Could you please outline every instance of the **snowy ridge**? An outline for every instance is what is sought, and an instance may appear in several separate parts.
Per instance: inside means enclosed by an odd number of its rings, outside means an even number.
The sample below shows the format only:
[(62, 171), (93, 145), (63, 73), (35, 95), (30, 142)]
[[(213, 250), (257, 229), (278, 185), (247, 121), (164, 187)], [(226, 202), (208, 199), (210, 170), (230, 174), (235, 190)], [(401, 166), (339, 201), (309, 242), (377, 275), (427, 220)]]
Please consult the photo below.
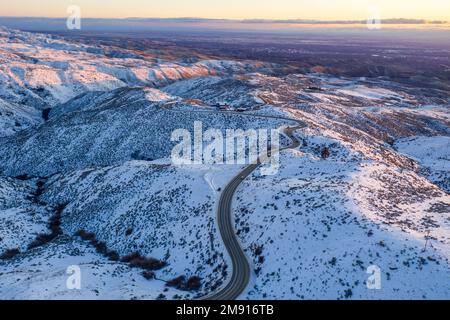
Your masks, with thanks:
[[(0, 89), (0, 99), (41, 111), (55, 106), (88, 91), (110, 91), (120, 87), (140, 85), (161, 86), (183, 79), (212, 75), (218, 75), (230, 73), (240, 73), (259, 69), (270, 68), (272, 64), (260, 64), (248, 62), (223, 61), (209, 60), (186, 63), (174, 61), (164, 61), (153, 57), (143, 56), (124, 49), (103, 47), (95, 47), (77, 43), (71, 43), (55, 37), (42, 34), (35, 34), (7, 29), (3, 29), (0, 33), (0, 78), (3, 84)], [(14, 115), (7, 115), (12, 118), (10, 122), (16, 120), (25, 127), (40, 123), (36, 121), (30, 123), (23, 121)], [(9, 124), (0, 132), (0, 136), (12, 133), (13, 125)]]

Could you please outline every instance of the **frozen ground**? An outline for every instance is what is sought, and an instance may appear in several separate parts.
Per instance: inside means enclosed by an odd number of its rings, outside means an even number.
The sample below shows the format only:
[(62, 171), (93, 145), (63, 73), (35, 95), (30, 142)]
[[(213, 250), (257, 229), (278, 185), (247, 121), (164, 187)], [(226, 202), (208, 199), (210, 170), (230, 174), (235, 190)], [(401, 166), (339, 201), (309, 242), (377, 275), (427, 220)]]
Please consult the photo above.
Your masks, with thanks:
[(39, 233), (45, 232), (47, 228), (46, 224), (52, 214), (50, 208), (44, 205), (39, 203), (35, 200), (37, 188), (36, 185), (37, 180), (25, 181), (4, 177), (0, 177), (0, 252), (2, 253), (10, 249), (17, 249), (23, 252)]
[(422, 172), (427, 176), (429, 180), (434, 182), (448, 192), (450, 192), (450, 136), (441, 136), (427, 137), (419, 136), (417, 137), (405, 138), (397, 141), (395, 146), (398, 151), (411, 157), (418, 161), (422, 168)]
[(133, 161), (117, 167), (107, 167), (95, 170), (84, 170), (61, 177), (55, 176), (47, 184), (43, 199), (53, 204), (70, 202), (65, 211), (62, 227), (67, 234), (72, 235), (81, 230), (94, 233), (98, 240), (105, 242), (109, 248), (118, 252), (121, 257), (135, 252), (167, 262), (167, 266), (157, 273), (159, 277), (169, 280), (181, 275), (194, 276), (201, 276), (204, 282), (203, 291), (224, 280), (211, 271), (216, 268), (222, 269), (225, 261), (220, 237), (215, 224), (215, 209), (216, 193), (204, 179), (205, 174), (218, 189), (238, 171), (240, 167), (230, 168), (226, 170), (211, 170), (207, 168), (178, 168), (169, 166), (153, 165), (146, 162)]
[[(322, 74), (299, 74), (295, 71), (276, 74), (272, 64), (250, 61), (211, 60), (207, 57), (187, 59), (163, 59), (153, 54), (104, 46), (89, 46), (45, 35), (0, 29), (0, 271), (0, 298), (25, 299), (173, 299), (192, 298), (216, 290), (231, 273), (231, 267), (217, 228), (215, 218), (217, 201), (225, 185), (243, 167), (239, 166), (171, 166), (172, 130), (182, 128), (192, 131), (194, 121), (202, 121), (205, 128), (229, 129), (276, 128), (288, 125), (286, 121), (249, 116), (254, 114), (296, 118), (306, 122), (307, 127), (297, 133), (302, 143), (299, 149), (282, 152), (280, 172), (274, 176), (260, 176), (258, 170), (239, 187), (233, 204), (237, 232), (254, 269), (252, 282), (242, 299), (449, 299), (448, 281), (450, 274), (449, 122), (449, 98), (429, 96), (427, 89), (403, 86), (388, 79), (340, 78)], [(166, 282), (182, 275), (201, 277), (201, 289), (189, 292), (166, 286)], [(67, 290), (65, 285), (69, 265), (80, 265), (82, 273), (82, 291)], [(365, 283), (369, 276), (366, 269), (375, 265), (381, 269), (381, 290), (369, 290)], [(167, 264), (153, 271), (156, 279), (145, 280), (141, 260), (151, 258)], [(140, 254), (137, 267), (123, 258), (133, 253)], [(94, 243), (81, 239), (79, 231), (95, 237)], [(36, 239), (48, 241), (31, 248)]]
[[(96, 300), (137, 299), (141, 300), (170, 299), (177, 298), (181, 294), (178, 290), (166, 287), (164, 282), (159, 280), (147, 281), (141, 274), (142, 270), (132, 269), (124, 263), (108, 261), (85, 243), (79, 240), (60, 237), (58, 240), (45, 247), (37, 248), (27, 254), (0, 265), (0, 294), (3, 300), (9, 299), (16, 300), (26, 299), (41, 300), (72, 300), (76, 299), (87, 300)], [(67, 270), (72, 266), (78, 266), (80, 270), (80, 290), (72, 289), (66, 285), (71, 274)]]
[[(64, 203), (70, 203), (64, 210), (61, 226), (63, 234), (58, 241), (32, 249), (26, 248), (40, 232), (45, 234), (51, 211), (33, 204), (19, 203), (23, 207), (37, 206), (39, 210), (46, 212), (47, 216), (38, 215), (32, 219), (14, 201), (20, 201), (19, 196), (25, 197), (34, 194), (33, 184), (30, 182), (13, 194), (11, 190), (3, 188), (4, 207), (2, 211), (2, 251), (20, 247), (20, 253), (11, 260), (4, 260), (1, 267), (12, 272), (0, 272), (0, 277), (4, 277), (0, 286), (0, 295), (5, 298), (71, 299), (75, 298), (90, 299), (108, 299), (125, 298), (153, 299), (164, 293), (166, 298), (181, 297), (193, 297), (221, 284), (227, 274), (225, 265), (227, 260), (215, 222), (215, 205), (218, 195), (217, 189), (222, 188), (242, 166), (188, 167), (178, 168), (165, 164), (154, 164), (143, 161), (131, 161), (120, 166), (84, 170), (61, 176), (57, 175), (48, 180), (42, 188), (43, 193), (37, 201), (46, 204), (45, 208), (52, 208)], [(97, 240), (105, 243), (109, 250), (115, 251), (122, 257), (138, 252), (143, 256), (165, 261), (168, 265), (155, 273), (158, 280), (145, 280), (138, 269), (132, 269), (124, 263), (110, 261), (99, 253), (87, 242), (82, 242), (75, 234), (80, 230), (95, 234)], [(168, 281), (182, 275), (191, 276), (201, 276), (203, 285), (202, 291), (193, 293), (170, 290), (166, 294), (164, 281)], [(71, 265), (79, 265), (86, 273), (83, 282), (87, 285), (82, 291), (68, 290), (64, 287), (67, 276), (64, 270)], [(222, 276), (216, 276), (219, 269)]]
[[(450, 276), (449, 263), (450, 224), (448, 217), (450, 197), (412, 172), (401, 174), (385, 166), (363, 161), (354, 161), (339, 156), (324, 160), (306, 150), (285, 152), (282, 158), (282, 165), (279, 175), (272, 177), (262, 177), (256, 174), (239, 188), (236, 206), (236, 228), (255, 269), (255, 277), (246, 294), (242, 298), (257, 299), (447, 299), (450, 293), (450, 287), (445, 284)], [(381, 290), (369, 290), (366, 285), (368, 268), (375, 265), (381, 268)], [(443, 211), (436, 209), (445, 202), (446, 207)], [(426, 237), (433, 238), (425, 248)]]
[[(165, 60), (144, 52), (138, 53), (122, 49), (73, 43), (44, 34), (36, 34), (1, 28), (0, 33), (0, 93), (0, 137), (18, 132), (17, 127), (25, 128), (39, 124), (41, 119), (36, 118), (36, 113), (40, 114), (44, 110), (65, 102), (83, 93), (95, 91), (108, 91), (123, 87), (136, 86), (164, 86), (179, 80), (205, 76), (270, 69), (272, 65), (245, 61), (205, 60), (196, 59), (189, 63), (173, 60)], [(147, 93), (151, 100), (152, 92)], [(13, 110), (7, 104), (13, 104)]]

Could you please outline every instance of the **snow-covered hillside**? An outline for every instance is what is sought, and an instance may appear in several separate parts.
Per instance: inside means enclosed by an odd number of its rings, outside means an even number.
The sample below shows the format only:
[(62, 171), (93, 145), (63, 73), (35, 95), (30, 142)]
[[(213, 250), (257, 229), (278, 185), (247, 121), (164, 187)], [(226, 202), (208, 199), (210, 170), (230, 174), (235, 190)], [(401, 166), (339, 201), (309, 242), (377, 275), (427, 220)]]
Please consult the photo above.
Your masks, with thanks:
[[(285, 152), (279, 176), (263, 177), (256, 174), (240, 188), (236, 205), (236, 228), (251, 260), (256, 275), (244, 297), (251, 299), (418, 299), (444, 299), (450, 295), (450, 288), (442, 283), (449, 275), (449, 242), (450, 224), (448, 218), (449, 196), (413, 173), (402, 174), (383, 165), (340, 157), (332, 157), (325, 160), (307, 150)], [(375, 265), (381, 269), (381, 290), (369, 290), (366, 285), (367, 269)], [(427, 236), (433, 239), (424, 251)]]
[(61, 176), (54, 176), (47, 182), (42, 199), (54, 205), (68, 202), (62, 222), (62, 230), (71, 236), (80, 230), (94, 233), (99, 241), (104, 241), (110, 249), (115, 251), (121, 256), (126, 256), (138, 251), (141, 255), (165, 261), (168, 265), (157, 273), (158, 278), (169, 280), (181, 275), (202, 277), (204, 283), (202, 291), (206, 293), (219, 283), (223, 282), (226, 273), (218, 275), (212, 270), (223, 270), (226, 260), (215, 222), (215, 205), (217, 189), (212, 189), (205, 179), (205, 174), (214, 181), (216, 188), (223, 187), (223, 183), (239, 172), (239, 166), (218, 171), (208, 167), (200, 168), (193, 167), (175, 168), (169, 165), (153, 164), (143, 161), (132, 161), (116, 167), (105, 167), (101, 169), (88, 169)]
[[(167, 288), (162, 280), (149, 281), (144, 278), (141, 270), (130, 268), (126, 263), (112, 262), (106, 259), (91, 246), (79, 239), (62, 236), (47, 246), (34, 249), (25, 256), (19, 256), (13, 260), (9, 260), (0, 264), (0, 293), (3, 300), (11, 299), (34, 300), (71, 300), (78, 299), (83, 300), (140, 299), (144, 300), (167, 299), (181, 299), (180, 292), (173, 288)], [(81, 273), (81, 290), (68, 290), (66, 284), (69, 275), (67, 271), (70, 266), (79, 266)]]
[(27, 247), (35, 238), (38, 234), (46, 232), (47, 228), (47, 223), (52, 214), (50, 208), (42, 204), (37, 201), (37, 180), (22, 181), (19, 179), (10, 178), (2, 176), (0, 179), (0, 239), (0, 252), (3, 253), (8, 250), (17, 249), (20, 251), (26, 251)]
[(170, 141), (173, 130), (180, 129), (194, 130), (194, 121), (202, 121), (205, 132), (208, 128), (221, 129), (276, 128), (284, 123), (270, 119), (250, 117), (234, 113), (198, 112), (194, 111), (186, 112), (164, 107), (164, 101), (157, 103), (147, 100), (146, 91), (141, 89), (119, 89), (108, 93), (98, 93), (99, 97), (92, 94), (75, 99), (59, 107), (55, 107), (55, 118), (52, 113), (50, 120), (35, 130), (25, 132), (0, 140), (0, 170), (11, 176), (26, 174), (33, 176), (48, 176), (59, 172), (95, 166), (106, 166), (130, 160), (153, 160), (170, 156), (174, 144)]
[[(159, 86), (166, 85), (178, 80), (210, 75), (218, 75), (247, 72), (254, 70), (271, 69), (271, 64), (214, 60), (200, 60), (189, 63), (178, 61), (167, 61), (142, 53), (136, 53), (123, 49), (72, 43), (49, 35), (29, 33), (2, 28), (0, 32), (0, 80), (2, 84), (0, 88), (0, 113), (2, 117), (0, 124), (0, 137), (16, 132), (15, 127), (19, 126), (24, 128), (40, 123), (40, 119), (35, 117), (34, 113), (39, 112), (65, 102), (83, 93), (91, 91), (107, 91), (123, 87), (140, 85), (144, 86)], [(13, 104), (19, 106), (12, 108), (4, 105)]]
[(418, 136), (409, 138), (402, 139), (396, 142), (395, 146), (398, 151), (411, 157), (420, 163), (422, 174), (427, 176), (429, 180), (440, 186), (449, 193), (450, 191), (450, 136), (436, 136), (430, 137)]
[[(214, 292), (229, 279), (232, 266), (217, 226), (216, 216), (219, 198), (226, 185), (245, 167), (238, 165), (205, 165), (173, 166), (170, 159), (172, 149), (171, 134), (176, 129), (193, 130), (194, 122), (201, 121), (204, 129), (275, 129), (294, 124), (286, 118), (304, 121), (307, 126), (295, 133), (301, 143), (299, 149), (282, 151), (280, 172), (273, 176), (263, 176), (257, 170), (238, 187), (233, 204), (236, 232), (252, 265), (252, 280), (241, 299), (450, 299), (450, 214), (449, 177), (450, 97), (437, 97), (383, 78), (348, 78), (319, 74), (300, 74), (288, 66), (278, 75), (272, 64), (255, 61), (214, 60), (208, 57), (185, 59), (163, 59), (155, 54), (112, 47), (88, 45), (53, 36), (0, 28), (0, 299), (190, 299)], [(82, 290), (68, 290), (66, 268), (73, 265), (80, 266), (82, 274)], [(366, 285), (367, 268), (378, 266), (381, 272), (381, 290), (369, 290)], [(281, 144), (289, 145), (285, 136)]]

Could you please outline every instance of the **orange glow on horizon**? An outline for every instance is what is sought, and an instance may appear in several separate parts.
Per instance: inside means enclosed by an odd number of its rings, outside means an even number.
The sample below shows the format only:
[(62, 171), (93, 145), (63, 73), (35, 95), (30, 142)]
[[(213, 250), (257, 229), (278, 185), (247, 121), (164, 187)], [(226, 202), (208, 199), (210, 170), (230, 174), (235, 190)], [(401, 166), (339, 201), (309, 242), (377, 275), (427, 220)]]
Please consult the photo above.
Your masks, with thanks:
[(0, 16), (27, 16), (50, 17), (67, 17), (67, 7), (75, 4), (81, 7), (83, 17), (100, 18), (128, 18), (132, 17), (149, 18), (163, 18), (186, 17), (229, 19), (277, 19), (281, 20), (294, 19), (329, 20), (365, 20), (370, 15), (369, 11), (372, 6), (378, 8), (382, 19), (389, 19), (396, 18), (450, 21), (450, 1), (446, 0), (352, 0), (316, 0), (312, 2), (305, 0), (192, 0), (166, 0), (162, 1), (148, 0), (76, 0), (16, 0), (12, 2), (1, 1), (0, 6)]

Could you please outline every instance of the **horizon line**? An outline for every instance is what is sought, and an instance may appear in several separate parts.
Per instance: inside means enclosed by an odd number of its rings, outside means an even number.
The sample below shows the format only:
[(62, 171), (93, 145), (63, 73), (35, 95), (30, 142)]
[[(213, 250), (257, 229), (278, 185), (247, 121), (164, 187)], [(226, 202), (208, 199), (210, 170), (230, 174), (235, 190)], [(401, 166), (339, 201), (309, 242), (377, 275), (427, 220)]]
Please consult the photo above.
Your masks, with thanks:
[[(299, 18), (293, 19), (278, 19), (256, 18), (239, 19), (227, 18), (213, 18), (191, 17), (85, 17), (82, 19), (97, 20), (135, 20), (148, 21), (153, 20), (164, 21), (164, 20), (173, 22), (177, 21), (184, 22), (224, 22), (247, 23), (263, 23), (284, 24), (282, 23), (291, 24), (357, 24), (366, 23), (368, 19), (331, 20), (309, 19), (303, 19)], [(387, 24), (450, 24), (450, 21), (442, 20), (430, 20), (419, 18), (385, 18), (379, 20)], [(67, 19), (67, 17), (30, 16), (0, 16), (0, 18), (15, 19)]]

